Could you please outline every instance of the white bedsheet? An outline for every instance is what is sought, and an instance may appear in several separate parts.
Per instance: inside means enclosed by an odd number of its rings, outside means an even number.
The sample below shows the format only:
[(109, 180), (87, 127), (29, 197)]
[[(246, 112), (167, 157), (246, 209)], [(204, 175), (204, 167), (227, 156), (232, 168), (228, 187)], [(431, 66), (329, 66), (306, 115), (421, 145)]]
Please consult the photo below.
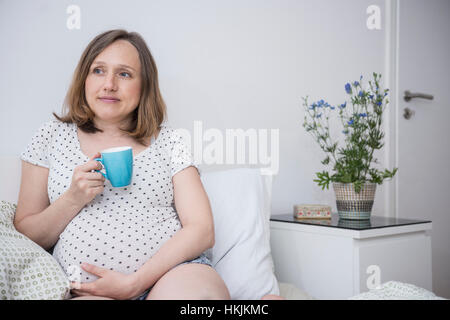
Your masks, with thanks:
[(294, 285), (289, 283), (278, 282), (280, 291), (280, 296), (288, 300), (315, 300), (315, 298), (314, 298), (309, 295), (304, 291), (298, 288)]

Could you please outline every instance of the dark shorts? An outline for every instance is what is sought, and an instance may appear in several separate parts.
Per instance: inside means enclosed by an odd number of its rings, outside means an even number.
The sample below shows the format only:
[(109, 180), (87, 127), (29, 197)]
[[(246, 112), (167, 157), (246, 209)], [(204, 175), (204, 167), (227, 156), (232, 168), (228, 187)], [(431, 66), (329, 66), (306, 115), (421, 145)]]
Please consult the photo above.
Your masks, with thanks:
[[(181, 265), (189, 263), (198, 263), (208, 265), (212, 267), (212, 263), (211, 262), (208, 258), (205, 253), (202, 253), (200, 256), (192, 260), (181, 263), (178, 265)], [(149, 293), (152, 287), (151, 287), (145, 291), (138, 297), (133, 300), (145, 300)]]

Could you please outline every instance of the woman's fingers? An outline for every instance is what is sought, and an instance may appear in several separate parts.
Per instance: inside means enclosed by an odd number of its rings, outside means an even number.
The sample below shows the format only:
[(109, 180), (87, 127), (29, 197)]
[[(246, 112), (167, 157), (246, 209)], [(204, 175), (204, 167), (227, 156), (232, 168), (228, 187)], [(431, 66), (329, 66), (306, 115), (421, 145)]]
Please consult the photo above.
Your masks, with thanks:
[(96, 158), (101, 158), (101, 155), (98, 151), (96, 154), (89, 159), (89, 161), (84, 164), (80, 166), (79, 166), (82, 172), (90, 172), (93, 170), (100, 170), (102, 169), (102, 165), (101, 162), (94, 160)]
[(102, 187), (104, 186), (104, 181), (100, 180), (87, 180), (86, 183), (88, 187), (89, 188)]
[(84, 174), (87, 180), (98, 180), (105, 181), (105, 179), (103, 175), (99, 172), (89, 172)]
[(71, 185), (67, 192), (74, 201), (80, 203), (84, 205), (88, 203), (94, 199), (97, 195), (103, 192), (105, 179), (100, 172), (96, 172), (93, 170), (101, 170), (102, 166), (101, 162), (93, 160), (96, 157), (102, 156), (98, 152), (87, 162), (74, 168)]
[(101, 170), (102, 168), (102, 166), (100, 162), (99, 161), (91, 160), (78, 167), (81, 172), (90, 172), (93, 170)]
[(89, 160), (92, 160), (96, 158), (100, 158), (101, 156), (100, 152), (97, 152), (96, 154), (92, 156)]

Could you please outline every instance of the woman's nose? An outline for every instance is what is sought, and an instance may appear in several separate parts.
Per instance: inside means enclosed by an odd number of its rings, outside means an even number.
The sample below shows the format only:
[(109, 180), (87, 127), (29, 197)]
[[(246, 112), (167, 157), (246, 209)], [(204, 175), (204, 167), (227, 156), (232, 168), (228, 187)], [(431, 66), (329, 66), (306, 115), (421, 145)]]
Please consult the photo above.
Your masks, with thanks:
[(104, 90), (111, 91), (116, 91), (117, 89), (117, 83), (114, 74), (109, 74), (105, 77)]

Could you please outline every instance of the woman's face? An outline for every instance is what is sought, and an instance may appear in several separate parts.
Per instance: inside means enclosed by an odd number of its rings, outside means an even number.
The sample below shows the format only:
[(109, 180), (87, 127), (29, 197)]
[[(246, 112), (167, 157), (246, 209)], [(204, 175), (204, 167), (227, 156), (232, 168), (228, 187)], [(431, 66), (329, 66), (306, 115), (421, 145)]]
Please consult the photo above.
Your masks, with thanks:
[(94, 59), (85, 82), (85, 93), (88, 104), (95, 115), (95, 120), (103, 122), (116, 123), (127, 120), (138, 105), (140, 97), (141, 87), (141, 66), (138, 52), (134, 46), (127, 41), (123, 40), (118, 40), (108, 46)]

